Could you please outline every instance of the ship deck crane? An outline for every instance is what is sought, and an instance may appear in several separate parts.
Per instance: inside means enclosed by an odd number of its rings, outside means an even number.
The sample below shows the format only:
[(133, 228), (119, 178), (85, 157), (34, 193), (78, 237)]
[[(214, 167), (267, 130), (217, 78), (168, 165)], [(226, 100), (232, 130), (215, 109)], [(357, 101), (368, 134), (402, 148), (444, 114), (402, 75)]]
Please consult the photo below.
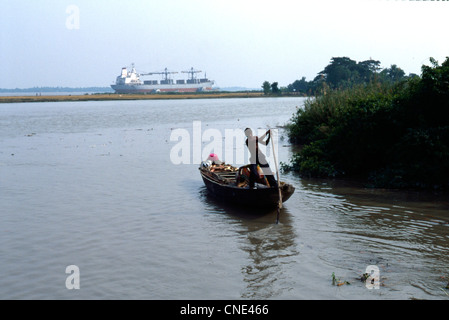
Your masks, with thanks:
[(182, 71), (182, 73), (188, 73), (190, 75), (190, 79), (193, 80), (195, 79), (195, 73), (199, 73), (203, 71), (197, 70), (196, 70), (192, 67), (191, 69), (186, 71)]
[(169, 75), (171, 74), (175, 74), (179, 73), (175, 71), (170, 71), (166, 68), (165, 67), (164, 71), (158, 72), (153, 72), (141, 74), (142, 75), (149, 75), (160, 74), (165, 76), (165, 79), (163, 80), (167, 80), (169, 79)]

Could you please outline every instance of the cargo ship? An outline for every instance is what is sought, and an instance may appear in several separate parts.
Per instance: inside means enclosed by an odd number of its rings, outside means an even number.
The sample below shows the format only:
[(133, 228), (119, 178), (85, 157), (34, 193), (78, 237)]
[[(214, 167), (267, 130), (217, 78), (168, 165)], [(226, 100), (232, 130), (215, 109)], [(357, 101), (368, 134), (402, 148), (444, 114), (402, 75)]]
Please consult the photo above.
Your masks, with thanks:
[[(116, 79), (116, 83), (111, 85), (112, 89), (117, 93), (147, 93), (170, 92), (192, 92), (211, 91), (214, 81), (207, 79), (206, 75), (202, 78), (197, 78), (196, 75), (202, 71), (193, 69), (193, 67), (189, 70), (180, 72), (189, 74), (188, 79), (173, 80), (171, 76), (179, 72), (170, 71), (166, 68), (160, 72), (137, 73), (133, 63), (129, 71), (127, 67), (122, 67), (121, 74)], [(147, 76), (151, 76), (154, 75), (162, 75), (162, 80), (146, 80), (142, 81), (140, 77)]]

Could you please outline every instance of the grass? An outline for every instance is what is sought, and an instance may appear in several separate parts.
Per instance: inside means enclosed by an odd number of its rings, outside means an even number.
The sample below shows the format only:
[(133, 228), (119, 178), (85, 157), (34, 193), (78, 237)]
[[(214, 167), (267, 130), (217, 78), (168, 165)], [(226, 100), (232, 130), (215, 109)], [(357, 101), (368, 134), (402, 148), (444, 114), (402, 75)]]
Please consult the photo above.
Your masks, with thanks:
[(114, 93), (106, 94), (64, 95), (53, 95), (31, 96), (0, 96), (0, 103), (13, 103), (36, 102), (52, 102), (75, 101), (96, 101), (119, 100), (150, 100), (173, 99), (202, 99), (225, 98), (249, 98), (264, 97), (263, 92), (256, 92), (222, 92), (200, 93), (169, 93), (147, 94), (116, 94)]

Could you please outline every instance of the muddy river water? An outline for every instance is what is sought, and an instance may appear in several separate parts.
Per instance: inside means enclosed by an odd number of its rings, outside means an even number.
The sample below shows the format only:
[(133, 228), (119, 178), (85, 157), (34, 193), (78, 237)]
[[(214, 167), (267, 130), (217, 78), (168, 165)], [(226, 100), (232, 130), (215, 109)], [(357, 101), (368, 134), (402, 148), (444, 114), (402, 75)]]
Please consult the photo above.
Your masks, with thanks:
[[(224, 205), (208, 195), (198, 171), (198, 161), (210, 146), (221, 141), (222, 151), (235, 151), (228, 159), (240, 160), (238, 155), (242, 147), (238, 139), (226, 145), (226, 134), (250, 127), (256, 130), (277, 129), (278, 161), (287, 162), (293, 153), (282, 127), (304, 102), (304, 98), (255, 98), (251, 99), (230, 99), (29, 103), (0, 104), (0, 299), (357, 299), (449, 299), (449, 198), (447, 194), (365, 188), (356, 182), (300, 178), (292, 173), (281, 173), (281, 178), (297, 187), (294, 195), (285, 203), (277, 225), (275, 211), (261, 213)], [(372, 276), (372, 283), (361, 282), (360, 277), (368, 271)]]

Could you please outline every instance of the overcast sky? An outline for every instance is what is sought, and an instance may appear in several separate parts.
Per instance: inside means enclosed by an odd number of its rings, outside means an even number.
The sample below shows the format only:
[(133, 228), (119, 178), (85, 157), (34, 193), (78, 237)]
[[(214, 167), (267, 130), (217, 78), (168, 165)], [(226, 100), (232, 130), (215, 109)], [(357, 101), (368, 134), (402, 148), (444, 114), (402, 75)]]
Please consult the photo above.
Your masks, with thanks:
[(310, 81), (329, 63), (331, 58), (345, 56), (357, 61), (372, 59), (380, 60), (382, 69), (395, 64), (408, 73), (420, 74), (421, 66), (428, 63), (430, 56), (442, 63), (449, 54), (449, 1), (323, 0), (88, 0), (1, 0), (0, 5), (0, 59), (1, 67), (0, 88), (25, 88), (37, 86), (66, 86), (71, 87), (110, 86), (123, 67), (134, 63), (139, 72), (161, 71), (165, 68), (178, 71), (194, 68), (207, 72), (207, 77), (215, 80), (218, 87), (241, 86), (259, 89), (264, 81), (277, 82), (284, 87), (303, 76)]

